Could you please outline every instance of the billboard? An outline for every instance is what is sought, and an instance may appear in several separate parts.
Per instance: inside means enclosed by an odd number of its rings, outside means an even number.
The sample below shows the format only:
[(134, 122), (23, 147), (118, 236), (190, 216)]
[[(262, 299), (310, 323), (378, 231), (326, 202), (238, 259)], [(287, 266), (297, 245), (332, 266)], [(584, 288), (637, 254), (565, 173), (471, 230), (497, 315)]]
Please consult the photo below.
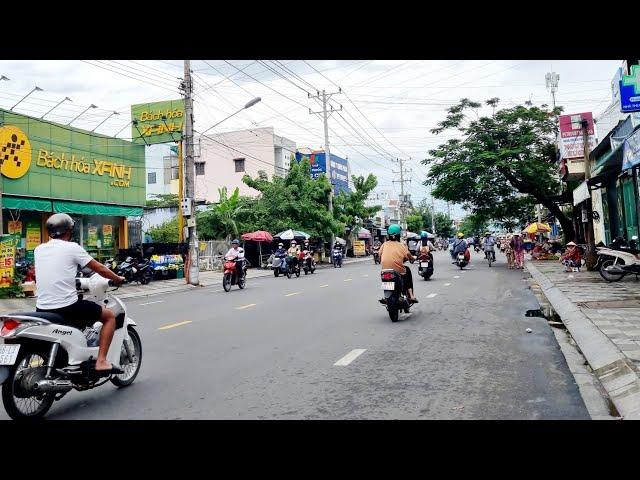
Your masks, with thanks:
[[(340, 191), (349, 191), (348, 176), (349, 174), (348, 161), (331, 153), (331, 182), (334, 187), (334, 193), (336, 194)], [(300, 162), (303, 157), (307, 157), (311, 164), (311, 174), (312, 178), (316, 178), (322, 174), (326, 174), (327, 167), (326, 162), (326, 156), (324, 151), (311, 151), (311, 153), (306, 153), (296, 152), (296, 161)]]
[(595, 130), (592, 112), (586, 112), (577, 114), (563, 115), (559, 116), (560, 142), (561, 158), (565, 159), (580, 158), (584, 158), (584, 149), (582, 125), (582, 120), (586, 120), (590, 150), (593, 150), (596, 146)]
[(626, 113), (640, 111), (640, 65), (630, 65), (630, 75), (621, 74), (620, 85), (620, 92), (621, 112)]
[(2, 158), (3, 194), (16, 195), (54, 199), (141, 206), (145, 204), (145, 148), (124, 140), (106, 136), (0, 109), (0, 154)]
[(185, 112), (184, 99), (132, 105), (131, 107), (132, 129), (132, 142), (136, 144), (142, 144), (146, 145), (180, 141), (182, 138)]

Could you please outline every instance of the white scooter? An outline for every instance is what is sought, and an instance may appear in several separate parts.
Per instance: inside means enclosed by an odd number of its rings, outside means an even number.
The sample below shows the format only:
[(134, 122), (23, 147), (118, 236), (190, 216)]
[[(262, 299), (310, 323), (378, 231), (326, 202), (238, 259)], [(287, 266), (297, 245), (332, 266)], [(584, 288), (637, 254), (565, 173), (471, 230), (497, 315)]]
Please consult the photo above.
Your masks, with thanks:
[(46, 312), (35, 312), (12, 314), (0, 316), (0, 337), (5, 341), (0, 346), (0, 383), (2, 387), (2, 399), (7, 414), (14, 419), (36, 419), (44, 416), (55, 401), (59, 400), (71, 390), (85, 391), (100, 386), (110, 380), (117, 387), (129, 386), (136, 377), (141, 366), (142, 354), (141, 340), (134, 327), (136, 323), (127, 316), (126, 308), (122, 301), (107, 292), (112, 282), (98, 275), (87, 278), (76, 278), (76, 285), (80, 297), (110, 308), (116, 314), (116, 329), (107, 356), (107, 361), (123, 370), (122, 374), (104, 376), (95, 371), (95, 362), (98, 352), (97, 340), (101, 323), (97, 322), (94, 326), (83, 331), (60, 323), (62, 319), (59, 315)]
[(640, 275), (640, 257), (638, 256), (639, 250), (634, 250), (614, 249), (606, 247), (596, 247), (598, 258), (599, 271), (602, 278), (608, 282), (613, 282), (621, 280), (625, 276), (629, 274)]

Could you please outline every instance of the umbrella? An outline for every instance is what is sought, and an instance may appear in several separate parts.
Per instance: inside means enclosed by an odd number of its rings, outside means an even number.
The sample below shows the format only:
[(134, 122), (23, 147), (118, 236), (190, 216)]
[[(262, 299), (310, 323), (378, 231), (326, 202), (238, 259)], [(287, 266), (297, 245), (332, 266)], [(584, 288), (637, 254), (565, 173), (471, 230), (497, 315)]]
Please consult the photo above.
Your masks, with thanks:
[(408, 231), (406, 231), (406, 239), (415, 238), (420, 238), (420, 235), (416, 233)]
[(265, 231), (259, 231), (254, 232), (246, 233), (241, 236), (242, 240), (247, 241), (254, 241), (258, 242), (259, 250), (259, 259), (258, 263), (261, 264), (262, 260), (261, 242), (269, 242), (273, 241), (273, 237), (269, 232)]
[(285, 231), (284, 231), (277, 234), (273, 237), (283, 240), (292, 240), (296, 238), (302, 238), (307, 239), (311, 236), (310, 235), (302, 231), (298, 231), (290, 229)]
[(346, 245), (346, 240), (345, 240), (340, 237), (335, 236), (335, 242), (338, 243), (343, 244), (341, 245)]
[(534, 234), (542, 232), (551, 232), (551, 227), (547, 224), (539, 222), (536, 222), (531, 224), (525, 228), (524, 232)]

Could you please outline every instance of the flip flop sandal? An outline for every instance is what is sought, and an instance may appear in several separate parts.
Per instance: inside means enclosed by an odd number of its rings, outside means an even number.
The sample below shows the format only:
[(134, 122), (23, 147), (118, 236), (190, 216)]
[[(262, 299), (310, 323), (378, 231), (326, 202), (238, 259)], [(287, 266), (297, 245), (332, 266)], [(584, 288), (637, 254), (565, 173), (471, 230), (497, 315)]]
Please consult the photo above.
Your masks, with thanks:
[(124, 371), (119, 368), (112, 365), (112, 368), (107, 370), (94, 370), (96, 374), (100, 377), (104, 377), (112, 375), (119, 375), (124, 373)]

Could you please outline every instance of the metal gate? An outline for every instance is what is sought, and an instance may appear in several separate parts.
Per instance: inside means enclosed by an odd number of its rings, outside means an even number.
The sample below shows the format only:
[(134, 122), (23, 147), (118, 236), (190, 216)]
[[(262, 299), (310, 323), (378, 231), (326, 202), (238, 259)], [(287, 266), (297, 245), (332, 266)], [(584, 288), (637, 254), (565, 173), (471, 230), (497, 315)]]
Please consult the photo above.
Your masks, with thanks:
[(128, 248), (135, 248), (137, 244), (142, 244), (142, 220), (128, 220)]

